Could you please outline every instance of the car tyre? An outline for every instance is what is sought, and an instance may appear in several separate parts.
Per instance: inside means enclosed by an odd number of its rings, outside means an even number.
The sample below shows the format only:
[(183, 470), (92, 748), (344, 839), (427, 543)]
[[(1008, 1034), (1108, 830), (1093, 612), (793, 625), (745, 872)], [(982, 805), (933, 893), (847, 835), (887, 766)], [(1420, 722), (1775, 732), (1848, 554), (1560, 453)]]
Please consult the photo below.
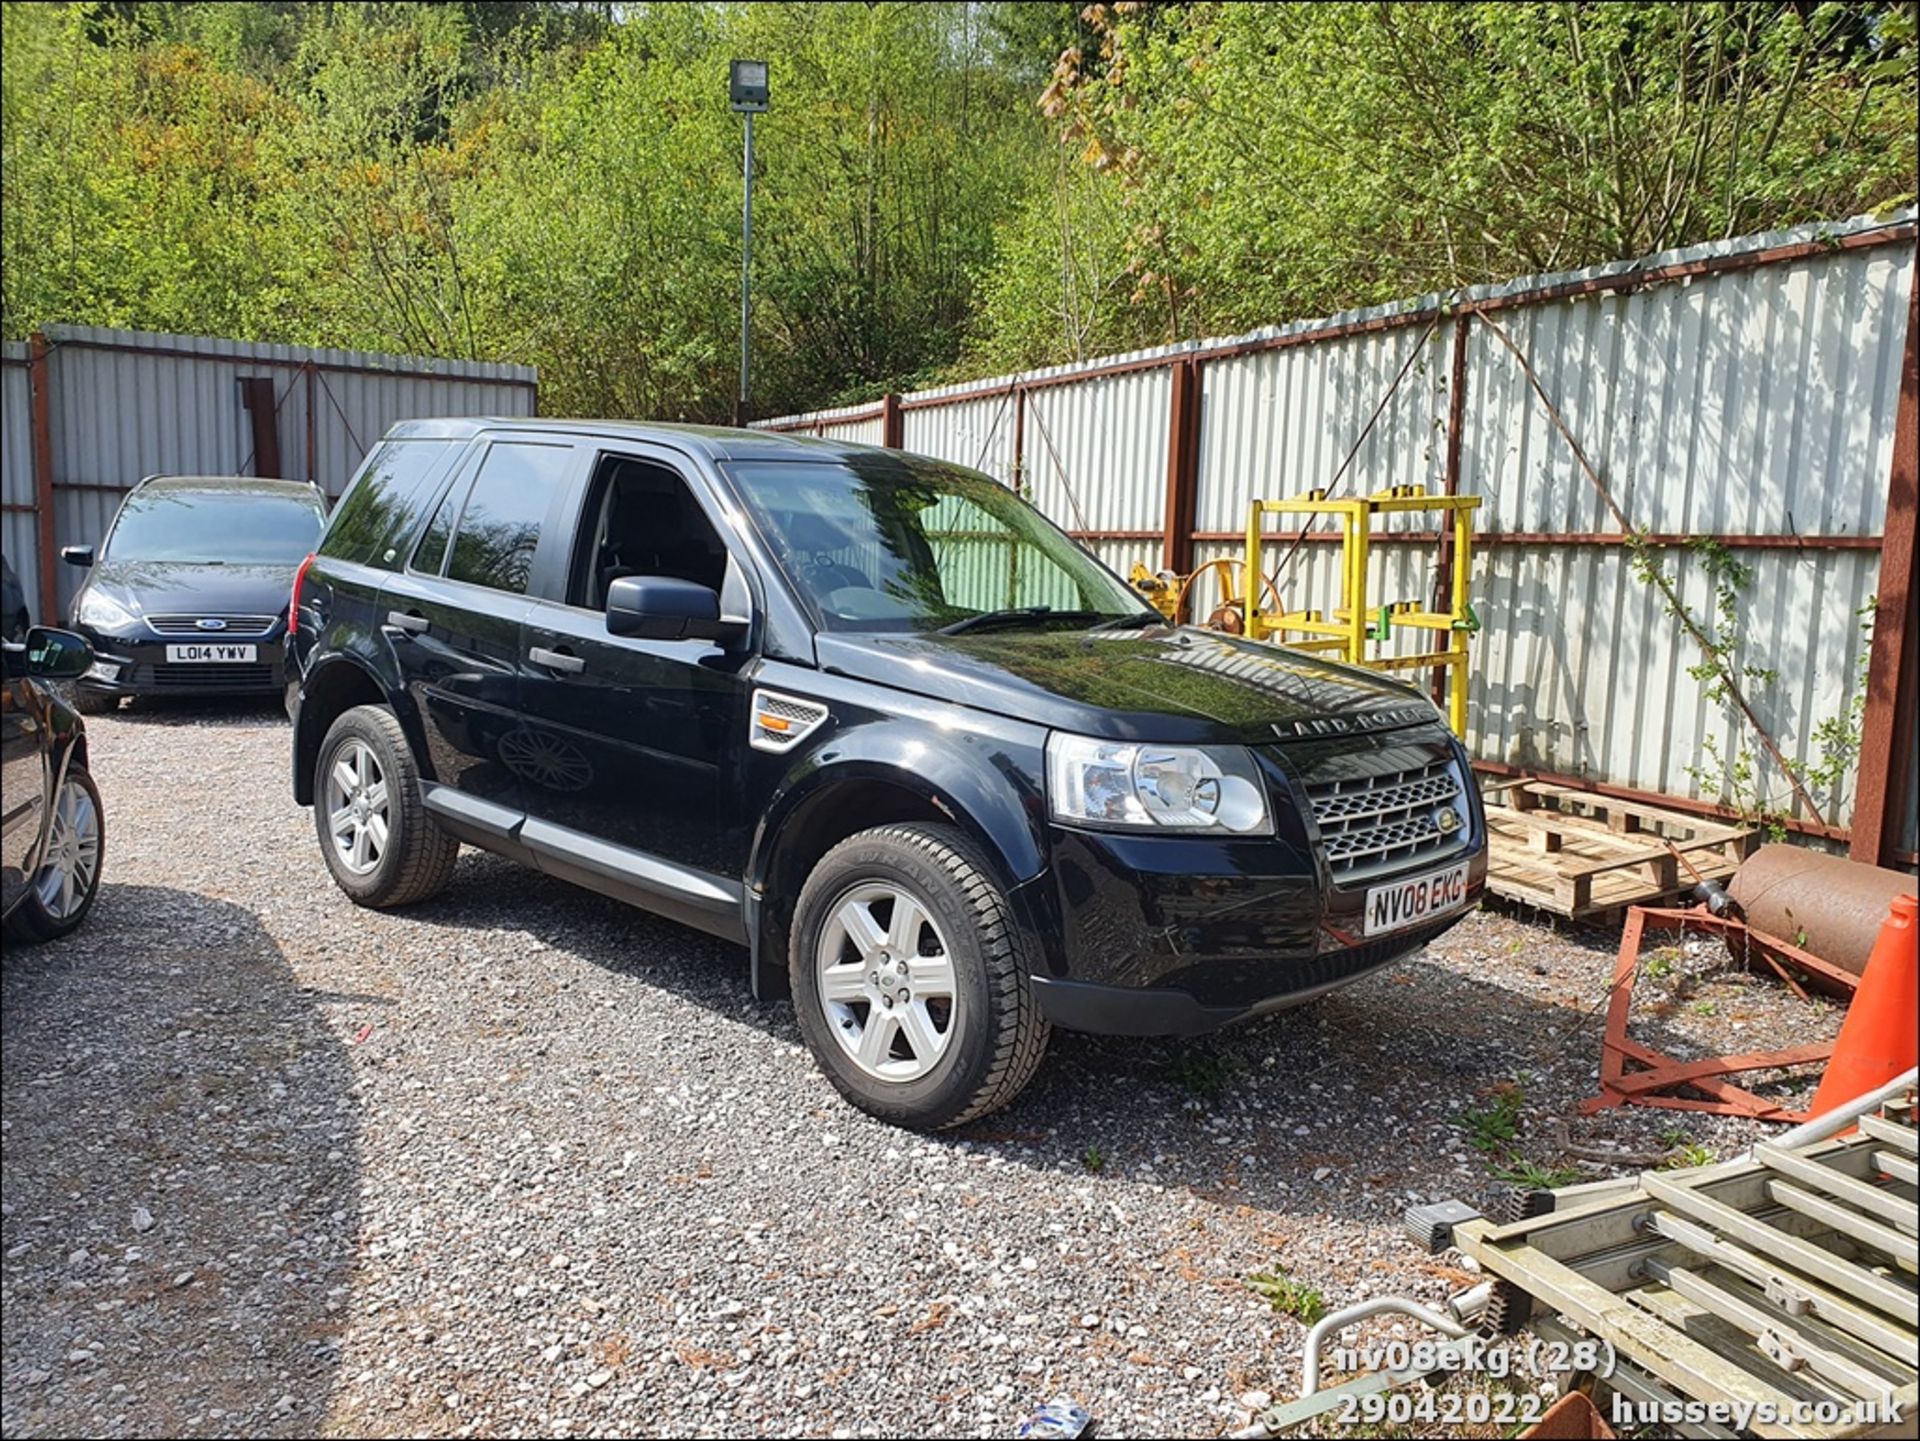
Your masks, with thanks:
[(96, 899), (105, 855), (104, 811), (97, 788), (85, 767), (70, 765), (53, 800), (45, 858), (6, 923), (7, 938), (30, 942), (52, 941), (70, 933), (84, 921)]
[(790, 933), (789, 973), (800, 1029), (829, 1079), (852, 1104), (889, 1123), (923, 1131), (957, 1127), (1010, 1103), (1041, 1063), (1049, 1029), (1031, 985), (1029, 948), (985, 856), (961, 831), (941, 825), (896, 824), (863, 831), (834, 847), (818, 862), (802, 888)]
[(365, 705), (349, 709), (334, 721), (321, 744), (316, 765), (313, 809), (323, 856), (337, 884), (356, 904), (381, 910), (426, 900), (444, 887), (458, 858), (459, 842), (441, 830), (425, 809), (418, 768), (398, 719), (385, 706)]

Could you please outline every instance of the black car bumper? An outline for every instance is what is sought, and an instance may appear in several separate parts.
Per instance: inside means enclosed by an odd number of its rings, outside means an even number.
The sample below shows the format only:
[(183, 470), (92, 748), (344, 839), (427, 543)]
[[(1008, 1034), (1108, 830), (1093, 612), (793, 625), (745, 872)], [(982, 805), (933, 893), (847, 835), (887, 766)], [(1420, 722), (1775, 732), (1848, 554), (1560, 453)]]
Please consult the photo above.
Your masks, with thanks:
[[(1225, 988), (1248, 993), (1222, 1004), (1205, 1004), (1190, 990), (1167, 987), (1138, 988), (1049, 977), (1032, 978), (1042, 1010), (1052, 1024), (1071, 1030), (1111, 1035), (1144, 1036), (1186, 1036), (1203, 1034), (1239, 1021), (1304, 1004), (1406, 957), (1454, 925), (1470, 906), (1436, 920), (1357, 946), (1305, 958), (1270, 956), (1263, 958), (1250, 985)], [(1209, 984), (1207, 991), (1218, 996), (1224, 988)], [(1218, 979), (1229, 980), (1231, 966)]]
[[(1276, 809), (1276, 834), (1264, 837), (1109, 832), (1052, 827), (1048, 872), (1018, 892), (1018, 908), (1048, 966), (1034, 981), (1042, 1008), (1053, 1022), (1069, 1029), (1132, 1035), (1193, 1035), (1250, 1016), (1302, 1003), (1410, 954), (1449, 928), (1478, 904), (1486, 877), (1485, 825), (1464, 756), (1447, 737), (1373, 745), (1355, 742), (1270, 759), (1269, 782)], [(1337, 872), (1325, 858), (1346, 814), (1380, 794), (1418, 794), (1411, 810), (1429, 814), (1430, 768), (1451, 763), (1453, 829)], [(1318, 800), (1330, 778), (1344, 787), (1345, 767), (1377, 772), (1377, 789)]]
[[(96, 695), (129, 696), (177, 695), (205, 696), (276, 695), (283, 687), (284, 632), (278, 629), (266, 637), (241, 640), (107, 636), (82, 629), (96, 655), (95, 667), (76, 683), (78, 689)], [(244, 647), (250, 656), (191, 661), (175, 659), (169, 648), (184, 646)]]
[(1410, 877), (1465, 869), (1458, 900), (1414, 925), (1377, 935), (1366, 935), (1364, 910), (1369, 890), (1395, 880), (1387, 876), (1348, 890), (1327, 884), (1315, 861), (1280, 842), (1109, 835), (1055, 830), (1052, 867), (1027, 896), (1035, 932), (1044, 934), (1054, 974), (1034, 977), (1041, 1005), (1051, 1021), (1068, 1029), (1132, 1035), (1192, 1035), (1256, 1014), (1300, 1004), (1405, 956), (1445, 931), (1476, 905), (1484, 887), (1486, 856), (1481, 844), (1408, 871)]

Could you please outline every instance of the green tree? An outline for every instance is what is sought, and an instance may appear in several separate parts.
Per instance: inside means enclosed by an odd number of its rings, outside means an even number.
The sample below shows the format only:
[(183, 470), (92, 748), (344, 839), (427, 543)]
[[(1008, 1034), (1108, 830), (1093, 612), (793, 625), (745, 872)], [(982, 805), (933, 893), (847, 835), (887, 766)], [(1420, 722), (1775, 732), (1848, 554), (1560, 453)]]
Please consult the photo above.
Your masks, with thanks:
[[(1066, 51), (1044, 100), (1066, 150), (1123, 196), (1130, 223), (1111, 232), (1119, 259), (1139, 284), (1106, 290), (1110, 304), (1159, 311), (1161, 340), (1234, 329), (1451, 286), (1630, 257), (1702, 239), (1851, 214), (1912, 195), (1915, 162), (1916, 97), (1912, 7), (1729, 3), (1196, 5), (1177, 7), (1122, 3), (1088, 8), (1098, 45)], [(999, 308), (982, 318), (984, 349), (1013, 349), (1026, 317)], [(1004, 245), (1001, 270), (1061, 263)], [(1021, 293), (1036, 281), (1000, 274), (989, 293)]]
[(727, 59), (758, 54), (773, 63), (774, 108), (757, 122), (755, 400), (761, 412), (807, 408), (981, 370), (1044, 364), (1875, 207), (1912, 193), (1916, 99), (1912, 6), (1761, 3), (1477, 4), (943, 3), (633, 5), (583, 3), (12, 3), (0, 55), (0, 327), (15, 337), (55, 320), (537, 363), (548, 409), (715, 420), (729, 414), (736, 363), (741, 125), (724, 103)]

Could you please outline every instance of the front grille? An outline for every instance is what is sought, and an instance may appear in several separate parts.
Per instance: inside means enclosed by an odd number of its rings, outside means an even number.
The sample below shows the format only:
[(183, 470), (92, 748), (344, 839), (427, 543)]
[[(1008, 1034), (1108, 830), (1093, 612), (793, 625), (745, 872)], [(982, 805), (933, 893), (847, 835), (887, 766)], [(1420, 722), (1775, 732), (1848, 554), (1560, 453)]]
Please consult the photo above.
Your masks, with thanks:
[(152, 679), (156, 688), (187, 690), (200, 689), (270, 689), (274, 686), (273, 667), (266, 664), (209, 664), (163, 665), (153, 666)]
[[(261, 615), (152, 615), (147, 618), (151, 628), (158, 634), (173, 636), (194, 636), (211, 640), (256, 638), (270, 632), (278, 617)], [(222, 621), (223, 628), (212, 630), (202, 629), (200, 622), (208, 619)]]
[[(1305, 783), (1304, 789), (1320, 833), (1322, 849), (1336, 883), (1351, 884), (1462, 850), (1468, 843), (1466, 806), (1459, 769), (1450, 757), (1416, 759), (1390, 750), (1377, 758), (1385, 768)], [(1453, 809), (1462, 824), (1444, 831), (1434, 817), (1443, 806)], [(1354, 757), (1363, 764), (1369, 757)]]

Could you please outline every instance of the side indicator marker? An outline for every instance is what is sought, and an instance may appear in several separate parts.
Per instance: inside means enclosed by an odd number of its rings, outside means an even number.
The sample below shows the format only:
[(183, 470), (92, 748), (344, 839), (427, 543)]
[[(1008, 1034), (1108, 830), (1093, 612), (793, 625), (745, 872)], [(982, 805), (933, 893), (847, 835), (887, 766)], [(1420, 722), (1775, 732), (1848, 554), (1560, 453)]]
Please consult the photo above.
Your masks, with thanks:
[(752, 697), (749, 744), (754, 748), (777, 753), (790, 751), (828, 719), (828, 709), (821, 703), (758, 689)]

